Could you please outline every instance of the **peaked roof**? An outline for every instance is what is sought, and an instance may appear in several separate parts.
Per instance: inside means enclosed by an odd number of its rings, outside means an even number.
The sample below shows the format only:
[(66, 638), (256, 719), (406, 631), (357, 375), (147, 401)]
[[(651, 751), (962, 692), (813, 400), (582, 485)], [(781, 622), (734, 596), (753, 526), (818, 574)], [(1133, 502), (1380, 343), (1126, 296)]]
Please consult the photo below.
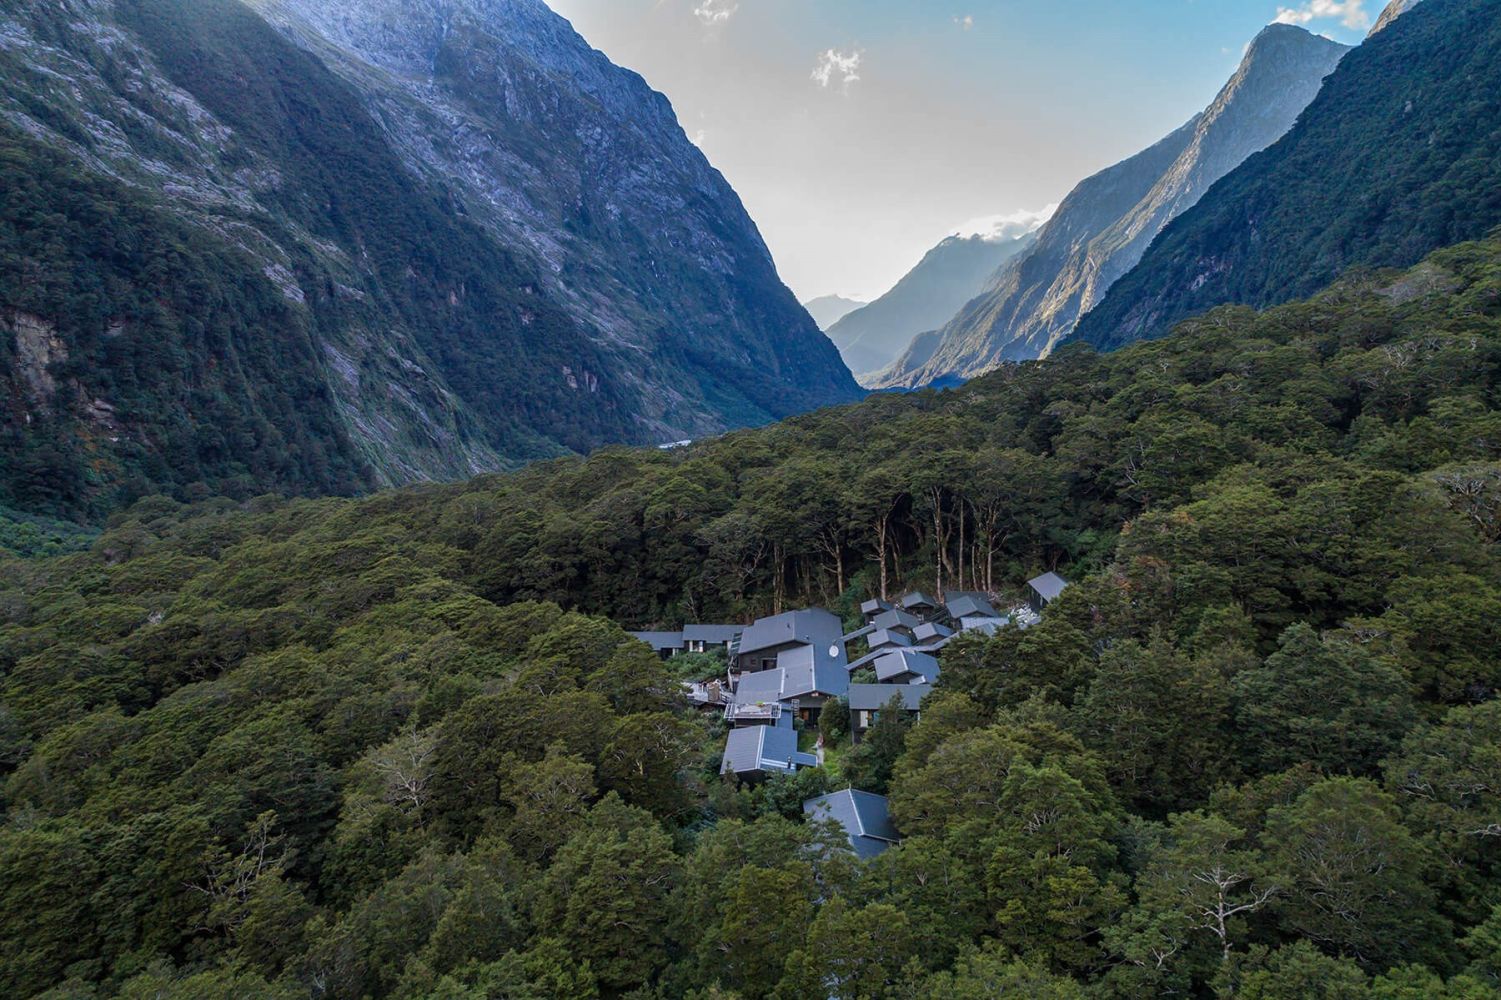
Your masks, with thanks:
[(926, 653), (903, 649), (884, 653), (875, 659), (874, 666), (878, 681), (886, 681), (909, 674), (920, 676), (931, 682), (936, 679), (939, 673), (939, 664), (936, 658)]
[(855, 853), (863, 859), (874, 857), (902, 839), (890, 821), (888, 803), (885, 797), (862, 791), (848, 789), (805, 801), (803, 805), (804, 814), (815, 820), (833, 820), (843, 828)]
[(848, 687), (849, 679), (848, 669), (843, 656), (829, 657), (826, 651), (814, 646), (802, 646), (777, 654), (778, 672), (784, 674), (783, 699), (807, 696), (815, 693), (836, 696), (844, 694)]
[(995, 618), (1000, 616), (989, 600), (981, 596), (969, 595), (964, 595), (950, 600), (946, 606), (950, 616), (956, 619), (973, 618)]
[(938, 603), (922, 592), (912, 592), (903, 596), (898, 603), (903, 608), (908, 609), (919, 606), (938, 607)]
[(797, 751), (797, 734), (794, 728), (764, 725), (732, 730), (727, 737), (720, 773), (747, 774), (766, 771), (793, 772), (799, 767), (816, 766), (816, 760), (812, 755)]
[(925, 622), (913, 630), (915, 638), (920, 642), (925, 642), (948, 637), (954, 634), (953, 630), (937, 622)]
[(871, 625), (877, 629), (888, 630), (895, 628), (905, 628), (909, 630), (913, 630), (922, 624), (922, 620), (908, 612), (898, 609), (891, 609), (875, 616), (871, 621)]
[(851, 684), (847, 696), (848, 705), (851, 710), (876, 711), (885, 707), (894, 698), (901, 697), (904, 709), (911, 711), (919, 711), (922, 701), (931, 690), (930, 684)]
[(1069, 585), (1068, 581), (1056, 573), (1048, 572), (1029, 581), (1029, 586), (1046, 602), (1050, 602), (1058, 597), (1065, 588)]
[[(797, 644), (813, 646), (822, 657), (844, 662), (842, 639), (844, 632), (841, 620), (830, 612), (820, 609), (808, 609), (788, 612), (767, 618), (760, 619), (745, 629), (741, 637), (739, 651), (741, 655)], [(831, 655), (830, 650), (836, 646), (838, 650), (837, 656)]]
[(913, 645), (913, 640), (903, 633), (888, 629), (877, 628), (870, 633), (867, 638), (870, 649), (874, 650), (885, 647), (907, 647)]

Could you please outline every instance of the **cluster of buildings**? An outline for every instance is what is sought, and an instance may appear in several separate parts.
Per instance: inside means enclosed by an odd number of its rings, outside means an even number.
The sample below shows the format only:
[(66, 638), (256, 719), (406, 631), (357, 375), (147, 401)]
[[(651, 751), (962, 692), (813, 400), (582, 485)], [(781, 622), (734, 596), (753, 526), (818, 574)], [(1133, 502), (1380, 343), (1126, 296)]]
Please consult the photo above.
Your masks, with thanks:
[[(843, 698), (849, 707), (852, 742), (858, 743), (883, 712), (892, 706), (915, 719), (940, 670), (937, 654), (958, 635), (968, 632), (991, 634), (1004, 627), (1028, 628), (1069, 583), (1054, 572), (1029, 580), (1030, 601), (999, 611), (986, 593), (950, 592), (939, 601), (917, 591), (894, 602), (871, 600), (861, 606), (863, 626), (847, 633), (839, 616), (820, 608), (796, 610), (757, 620), (749, 626), (689, 625), (679, 632), (634, 632), (663, 657), (723, 650), (727, 664), (724, 678), (689, 686), (692, 699), (705, 710), (721, 712), (729, 726), (720, 773), (751, 781), (820, 764), (821, 754), (799, 751), (798, 721), (811, 726), (829, 702)], [(846, 830), (857, 853), (867, 858), (895, 840), (883, 797), (849, 789), (808, 801), (803, 808), (811, 816), (835, 820)]]

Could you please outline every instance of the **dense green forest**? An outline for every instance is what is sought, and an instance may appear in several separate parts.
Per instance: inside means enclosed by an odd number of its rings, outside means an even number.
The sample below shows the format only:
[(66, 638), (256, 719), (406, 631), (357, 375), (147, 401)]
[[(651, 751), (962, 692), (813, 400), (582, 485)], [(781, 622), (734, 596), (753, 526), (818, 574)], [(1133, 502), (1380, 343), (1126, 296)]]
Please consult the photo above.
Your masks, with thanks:
[(1080, 323), (1073, 337), (1106, 349), (1165, 333), (1179, 321), (1227, 302), (1265, 307), (1310, 295), (1353, 265), (1408, 267), (1439, 247), (1481, 237), (1501, 221), (1501, 53), (1501, 25), (1493, 0), (1443, 0), (1419, 4), (1347, 55), (1290, 133), (1269, 149), (1248, 160), (1208, 191), (1200, 202), (1166, 228), (1143, 258)]
[[(165, 490), (182, 496), (251, 495), (265, 491), (351, 493), (373, 484), (339, 421), (331, 395), (320, 380), (320, 362), (307, 319), (258, 275), (255, 263), (119, 183), (81, 170), (68, 158), (7, 125), (0, 125), (0, 167), (5, 179), (5, 197), (0, 200), (0, 373), (0, 504), (77, 520), (99, 519), (122, 502)], [(24, 380), (12, 327), (24, 316), (34, 317), (62, 347), (46, 365), (33, 362), (32, 385)]]
[[(82, 552), (0, 562), (0, 996), (84, 998), (912, 998), (1216, 996), (1263, 1000), (1501, 998), (1501, 416), (1501, 239), (1444, 250), (1411, 272), (1358, 273), (1315, 299), (1263, 313), (1227, 308), (1182, 326), (1175, 336), (1102, 357), (1076, 348), (1048, 362), (1006, 368), (953, 392), (881, 397), (672, 452), (615, 449), (506, 476), (347, 500), (141, 501)], [(615, 625), (736, 618), (806, 601), (846, 610), (883, 587), (981, 587), (1004, 593), (1043, 566), (1078, 580), (1033, 628), (953, 643), (919, 724), (886, 715), (857, 749), (840, 745), (838, 712), (826, 713), (831, 765), (745, 789), (717, 778), (721, 731), (681, 703), (673, 671)], [(861, 864), (833, 831), (801, 822), (802, 798), (847, 783), (888, 794), (904, 843)]]

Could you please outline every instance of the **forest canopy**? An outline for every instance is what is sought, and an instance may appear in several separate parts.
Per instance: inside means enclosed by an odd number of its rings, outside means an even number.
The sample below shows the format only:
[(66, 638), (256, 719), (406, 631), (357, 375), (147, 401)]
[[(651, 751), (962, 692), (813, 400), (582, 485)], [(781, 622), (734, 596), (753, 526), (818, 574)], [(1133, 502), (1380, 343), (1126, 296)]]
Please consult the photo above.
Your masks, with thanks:
[[(1106, 356), (1075, 349), (1045, 363), (1008, 367), (956, 391), (884, 397), (673, 451), (612, 449), (503, 476), (344, 500), (142, 500), (81, 551), (0, 558), (0, 995), (23, 997), (761, 998), (1141, 997), (1501, 998), (1501, 417), (1501, 240), (1444, 250), (1411, 272), (1357, 273), (1317, 298), (1269, 311), (1225, 308), (1183, 325), (1173, 337)], [(838, 741), (828, 765), (743, 788), (718, 778), (722, 724), (687, 707), (676, 670), (621, 630), (824, 604), (851, 618), (860, 599), (910, 586), (1014, 594), (1030, 573), (1053, 567), (1076, 581), (1033, 628), (953, 642), (918, 723), (890, 714), (857, 748)], [(903, 843), (862, 863), (832, 828), (802, 821), (803, 799), (846, 784), (887, 795)]]

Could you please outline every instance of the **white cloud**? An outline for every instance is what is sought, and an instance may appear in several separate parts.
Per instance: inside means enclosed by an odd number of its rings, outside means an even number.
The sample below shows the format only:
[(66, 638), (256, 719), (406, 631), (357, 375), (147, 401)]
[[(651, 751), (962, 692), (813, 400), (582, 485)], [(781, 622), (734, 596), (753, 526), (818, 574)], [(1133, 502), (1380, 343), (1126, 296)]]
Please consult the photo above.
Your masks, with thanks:
[(702, 0), (693, 12), (698, 19), (706, 25), (719, 25), (728, 22), (739, 9), (739, 3), (735, 0)]
[(974, 19), (973, 15), (966, 14), (962, 16), (955, 16), (952, 21), (964, 31), (968, 32), (974, 27)]
[(1053, 203), (1038, 211), (1020, 211), (1006, 215), (987, 216), (969, 220), (950, 235), (966, 238), (978, 236), (992, 242), (1000, 242), (1019, 238), (1039, 228), (1051, 218), (1059, 206)]
[(820, 54), (810, 77), (822, 87), (828, 88), (836, 84), (847, 91), (849, 87), (860, 80), (859, 69), (863, 59), (863, 51), (856, 49), (846, 53), (831, 48)]
[(1299, 7), (1280, 7), (1275, 19), (1276, 23), (1305, 25), (1317, 20), (1338, 19), (1349, 29), (1362, 29), (1371, 26), (1372, 20), (1366, 8), (1366, 0), (1308, 0)]

